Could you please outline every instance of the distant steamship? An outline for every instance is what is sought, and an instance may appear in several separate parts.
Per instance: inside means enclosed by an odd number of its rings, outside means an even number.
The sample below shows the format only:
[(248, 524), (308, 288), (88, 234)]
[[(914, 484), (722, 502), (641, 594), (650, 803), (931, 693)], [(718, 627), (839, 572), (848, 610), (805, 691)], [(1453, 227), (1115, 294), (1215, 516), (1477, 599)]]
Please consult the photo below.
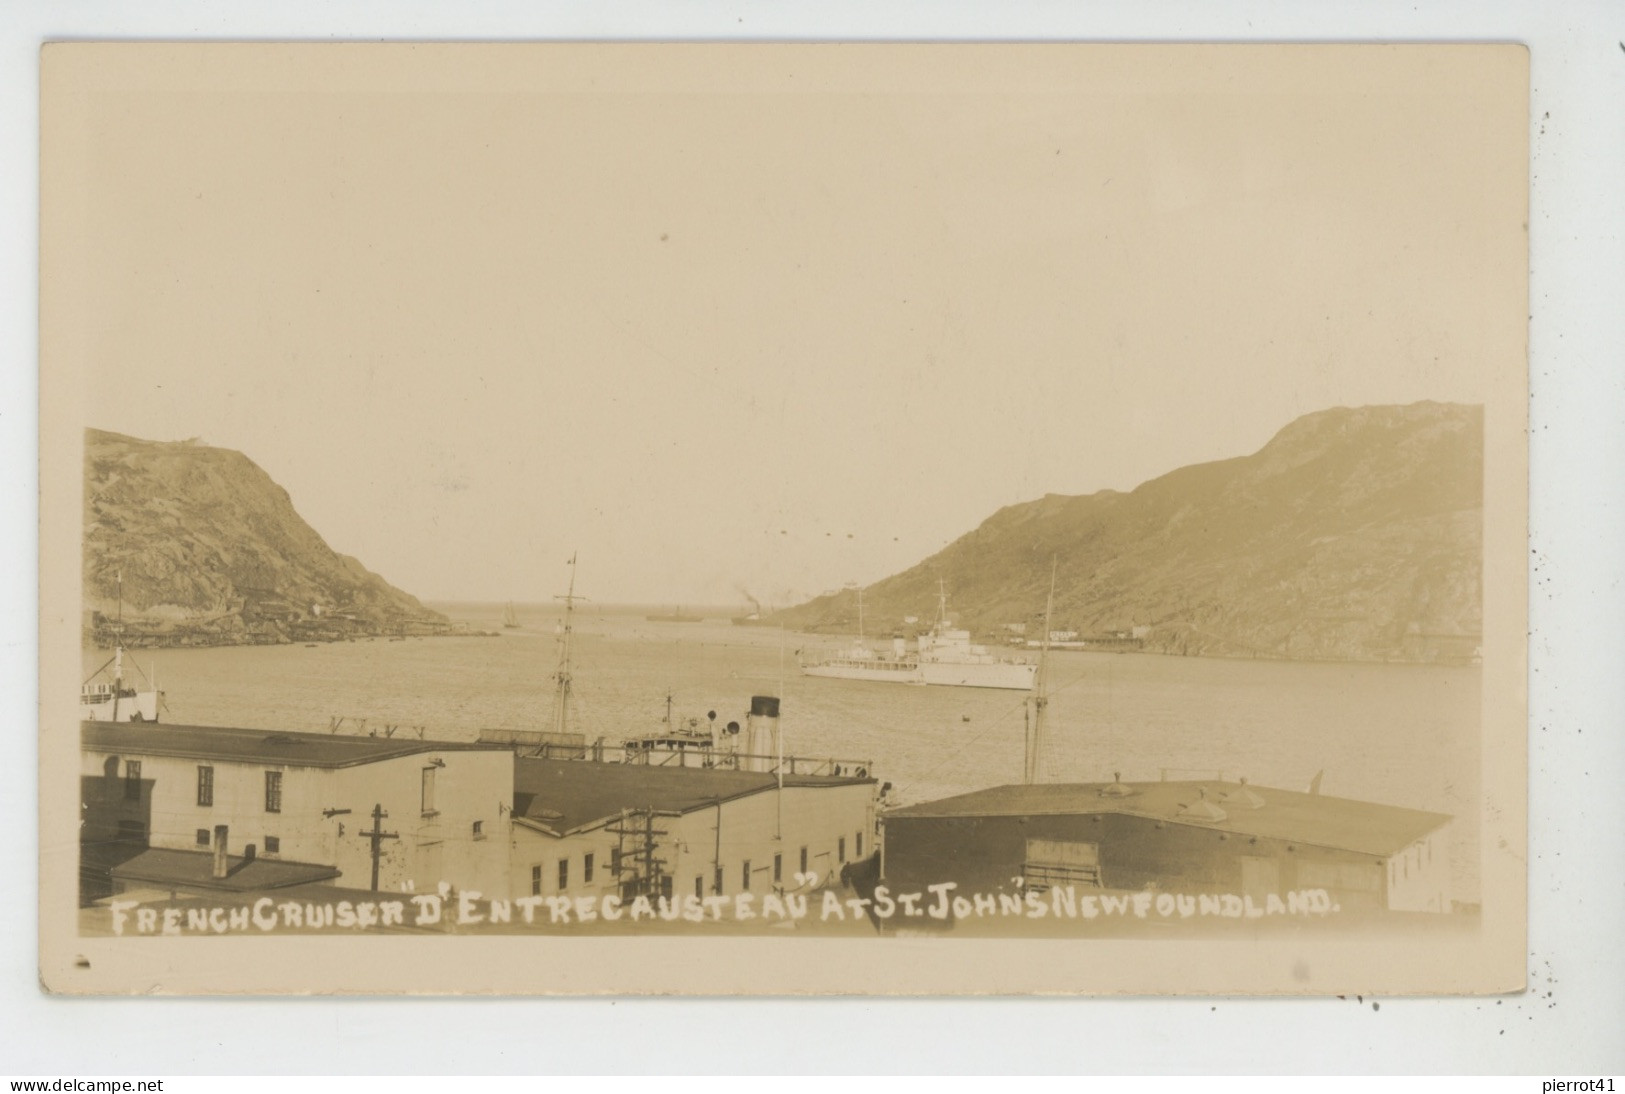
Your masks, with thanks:
[(939, 582), (938, 618), (929, 631), (917, 637), (914, 650), (908, 650), (905, 639), (894, 638), (890, 652), (875, 652), (862, 639), (862, 603), (859, 589), (860, 636), (857, 644), (845, 653), (802, 664), (802, 673), (809, 676), (928, 685), (1032, 690), (1038, 666), (1026, 660), (1002, 657), (971, 641), (969, 631), (952, 627), (947, 619), (945, 587)]

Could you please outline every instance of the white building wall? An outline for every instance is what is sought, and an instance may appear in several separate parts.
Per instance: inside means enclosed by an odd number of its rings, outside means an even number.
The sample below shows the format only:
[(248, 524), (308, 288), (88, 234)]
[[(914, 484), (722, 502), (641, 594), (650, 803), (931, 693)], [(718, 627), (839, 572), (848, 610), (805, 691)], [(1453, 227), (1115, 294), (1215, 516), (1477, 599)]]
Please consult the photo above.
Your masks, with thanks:
[[(837, 882), (841, 865), (875, 852), (874, 786), (865, 784), (785, 788), (781, 836), (779, 790), (771, 789), (677, 816), (658, 816), (655, 827), (665, 830), (657, 850), (677, 896), (694, 895), (697, 881), (705, 896), (713, 892), (715, 868), (720, 861), (724, 895), (733, 895), (745, 889), (745, 863), (750, 865), (750, 891), (761, 893), (796, 889), (801, 847), (808, 850), (808, 871), (819, 875), (815, 885)], [(516, 823), (512, 830), (511, 895), (601, 895), (617, 891), (611, 865), (618, 838), (603, 827), (559, 838)], [(568, 885), (562, 890), (558, 887), (559, 860), (568, 860)], [(585, 854), (594, 855), (592, 882), (585, 879)], [(779, 882), (774, 881), (774, 855), (781, 855)]]
[[(228, 826), (227, 849), (231, 855), (241, 855), (246, 845), (253, 844), (258, 855), (295, 861), (322, 864), (333, 863), (336, 849), (330, 832), (321, 822), (320, 811), (330, 797), (334, 772), (329, 769), (143, 755), (136, 751), (117, 752), (121, 779), (129, 759), (141, 762), (141, 779), (151, 781), (151, 825), (147, 839), (151, 847), (179, 850), (213, 849), (213, 829), (221, 824)], [(266, 812), (265, 771), (282, 772), (281, 812)], [(213, 768), (213, 805), (198, 805), (198, 767)], [(109, 752), (82, 752), (82, 772), (86, 775), (102, 776)], [(280, 844), (278, 852), (266, 852), (266, 836), (276, 837)], [(211, 833), (206, 847), (196, 841), (199, 828)]]
[(1388, 891), (1387, 905), (1390, 910), (1444, 912), (1452, 911), (1451, 865), (1449, 827), (1445, 826), (1435, 830), (1389, 859), (1386, 864)]
[[(372, 830), (374, 806), (383, 808), (382, 830), (397, 835), (380, 843), (379, 890), (433, 892), (441, 882), (499, 899), (507, 898), (508, 875), (507, 806), (513, 795), (513, 753), (506, 750), (426, 753), (340, 769), (330, 808), (349, 808), (352, 812), (325, 822), (335, 832), (336, 864), (343, 874), (338, 884), (355, 888), (369, 888), (372, 863), (370, 838), (361, 833)], [(424, 808), (423, 774), (433, 770), (433, 808)]]
[[(750, 891), (794, 890), (797, 886), (795, 875), (801, 871), (801, 848), (807, 851), (807, 872), (819, 875), (814, 886), (837, 882), (841, 865), (858, 860), (861, 840), (863, 857), (874, 852), (874, 786), (859, 784), (786, 788), (783, 793), (781, 830), (779, 790), (770, 790), (722, 804), (719, 847), (717, 809), (701, 809), (682, 817), (678, 844), (667, 857), (679, 893), (694, 893), (697, 878), (707, 895), (713, 892), (715, 868), (720, 862), (724, 896), (745, 890), (744, 865), (750, 863)], [(774, 855), (782, 855), (779, 882), (774, 883)]]
[[(509, 888), (513, 898), (534, 895), (553, 896), (562, 895), (575, 896), (604, 895), (618, 891), (611, 868), (611, 852), (617, 845), (617, 838), (602, 827), (563, 837), (555, 837), (515, 823), (511, 832), (510, 875)], [(561, 860), (567, 862), (567, 884), (562, 890), (558, 884), (558, 865)], [(593, 855), (593, 876), (589, 883), (585, 878), (585, 857), (588, 853)], [(670, 830), (672, 818), (658, 818), (657, 827)]]
[[(342, 873), (332, 884), (366, 890), (371, 884), (371, 839), (361, 834), (371, 829), (374, 804), (384, 807), (383, 829), (399, 837), (380, 841), (380, 891), (433, 891), (441, 881), (501, 899), (507, 895), (508, 871), (507, 806), (512, 796), (513, 754), (506, 750), (476, 751), (451, 750), (395, 758), (341, 768), (318, 768), (299, 765), (152, 756), (132, 751), (118, 753), (120, 778), (129, 759), (141, 761), (141, 779), (152, 781), (150, 847), (180, 850), (205, 850), (196, 840), (199, 828), (213, 832), (216, 825), (228, 825), (228, 853), (240, 856), (248, 843), (266, 858), (336, 866)], [(281, 809), (274, 813), (266, 810), (265, 772), (281, 772)], [(213, 767), (213, 805), (197, 804), (197, 770), (201, 766)], [(82, 774), (101, 777), (109, 753), (82, 751)], [(434, 810), (423, 810), (422, 772), (436, 760)], [(267, 851), (266, 836), (278, 838), (278, 851)], [(324, 810), (350, 810), (324, 817)]]

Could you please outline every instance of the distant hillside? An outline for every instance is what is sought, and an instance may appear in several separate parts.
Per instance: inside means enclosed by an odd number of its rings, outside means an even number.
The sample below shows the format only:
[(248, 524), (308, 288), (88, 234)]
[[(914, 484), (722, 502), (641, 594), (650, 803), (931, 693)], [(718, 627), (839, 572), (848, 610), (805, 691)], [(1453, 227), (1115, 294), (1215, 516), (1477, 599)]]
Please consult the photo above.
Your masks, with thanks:
[(108, 645), (118, 606), (118, 577), (121, 572), (126, 646), (199, 645), (334, 640), (363, 635), (449, 633), (448, 620), (369, 571), (355, 559), (335, 553), (295, 511), (288, 494), (243, 453), (186, 442), (154, 442), (97, 430), (86, 430), (83, 577), (89, 639)]
[[(1039, 635), (1053, 556), (1058, 572), (1052, 630), (1136, 636), (1143, 648), (1159, 652), (1285, 658), (1431, 661), (1471, 659), (1481, 630), (1482, 410), (1478, 407), (1423, 402), (1415, 405), (1331, 409), (1299, 418), (1253, 455), (1179, 469), (1125, 493), (1059, 496), (1007, 507), (930, 559), (863, 590), (870, 633), (885, 631), (912, 614), (926, 626), (935, 615), (939, 577), (947, 584), (950, 616), (990, 637), (1009, 634), (1005, 624), (1026, 624), (1028, 636)], [(787, 624), (824, 631), (855, 629), (857, 593), (846, 590), (780, 614)]]

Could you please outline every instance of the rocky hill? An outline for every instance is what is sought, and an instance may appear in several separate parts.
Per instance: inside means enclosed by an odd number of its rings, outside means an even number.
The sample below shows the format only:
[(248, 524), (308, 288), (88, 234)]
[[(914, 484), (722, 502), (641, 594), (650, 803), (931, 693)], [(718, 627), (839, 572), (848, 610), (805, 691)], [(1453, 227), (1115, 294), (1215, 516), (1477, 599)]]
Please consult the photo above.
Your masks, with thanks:
[[(1013, 638), (1011, 623), (1039, 636), (1053, 558), (1057, 572), (1052, 631), (1077, 631), (1081, 639), (1170, 653), (1315, 659), (1462, 661), (1474, 658), (1481, 628), (1483, 420), (1480, 407), (1420, 402), (1413, 405), (1331, 409), (1299, 418), (1253, 455), (1179, 469), (1125, 493), (1105, 491), (1085, 496), (1052, 496), (1005, 508), (932, 558), (863, 590), (870, 633), (886, 630), (911, 614), (927, 626), (935, 616), (939, 577), (947, 586), (950, 616), (988, 638)], [(856, 592), (846, 590), (780, 614), (787, 623), (810, 630), (851, 631), (856, 623)]]
[(110, 645), (113, 620), (118, 616), (120, 575), (125, 646), (213, 645), (335, 640), (367, 635), (452, 633), (451, 623), (347, 556), (338, 554), (297, 514), (286, 491), (242, 453), (189, 442), (154, 442), (97, 430), (86, 430), (83, 585), (88, 640)]

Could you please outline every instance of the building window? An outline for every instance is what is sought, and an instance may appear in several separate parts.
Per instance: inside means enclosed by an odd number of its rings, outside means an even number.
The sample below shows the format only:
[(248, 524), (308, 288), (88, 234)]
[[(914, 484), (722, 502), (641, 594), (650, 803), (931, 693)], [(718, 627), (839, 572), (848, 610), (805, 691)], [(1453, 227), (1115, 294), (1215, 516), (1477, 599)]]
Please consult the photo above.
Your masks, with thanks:
[(426, 815), (435, 813), (435, 778), (437, 769), (433, 766), (422, 768), (421, 795), (421, 812)]
[(713, 890), (716, 895), (722, 895), (724, 888), (724, 876), (722, 867), (719, 865), (715, 868), (714, 875), (714, 879)]
[(472, 823), (472, 838), (475, 840), (484, 840), (483, 827), (483, 822), (477, 820)]
[(268, 835), (264, 837), (264, 849), (266, 854), (276, 854), (280, 852), (280, 842), (279, 837)]
[(673, 878), (669, 875), (662, 875), (659, 879), (659, 886), (660, 896), (669, 902), (673, 895)]
[(208, 807), (213, 806), (214, 784), (214, 771), (212, 766), (205, 766), (199, 765), (197, 769), (197, 805)]
[(696, 876), (694, 884), (694, 894), (696, 898), (703, 898), (704, 893), (703, 888), (703, 876)]
[(842, 863), (846, 863), (846, 842), (844, 837), (839, 837), (837, 848), (838, 861)]
[(751, 887), (751, 864), (749, 860), (745, 860), (742, 865), (742, 891), (749, 891)]
[(265, 811), (269, 813), (280, 813), (282, 801), (282, 773), (278, 771), (266, 771), (265, 776)]
[(619, 881), (622, 873), (622, 852), (618, 847), (610, 849), (610, 864), (609, 868), (613, 877)]
[(804, 846), (800, 848), (799, 857), (799, 871), (804, 874), (808, 871), (808, 848)]
[(200, 828), (196, 830), (196, 844), (201, 847), (208, 847), (210, 844), (210, 831), (206, 828)]
[(568, 888), (569, 868), (569, 862), (568, 858), (562, 858), (558, 860), (557, 874), (557, 889), (562, 892)]
[(864, 854), (863, 847), (863, 835), (861, 831), (855, 834), (854, 858), (861, 860)]
[(536, 865), (532, 867), (531, 876), (531, 891), (532, 895), (540, 895), (542, 892), (542, 866)]
[(583, 884), (592, 884), (594, 873), (594, 853), (587, 853), (584, 855), (583, 870)]
[(775, 853), (773, 861), (773, 881), (776, 885), (782, 883), (782, 853)]
[(125, 799), (140, 801), (141, 793), (141, 762), (137, 760), (127, 760), (126, 765), (125, 788)]
[(1028, 838), (1026, 842), (1026, 850), (1022, 873), (1030, 890), (1044, 891), (1053, 886), (1078, 885), (1101, 888), (1099, 844), (1074, 841), (1059, 841)]

